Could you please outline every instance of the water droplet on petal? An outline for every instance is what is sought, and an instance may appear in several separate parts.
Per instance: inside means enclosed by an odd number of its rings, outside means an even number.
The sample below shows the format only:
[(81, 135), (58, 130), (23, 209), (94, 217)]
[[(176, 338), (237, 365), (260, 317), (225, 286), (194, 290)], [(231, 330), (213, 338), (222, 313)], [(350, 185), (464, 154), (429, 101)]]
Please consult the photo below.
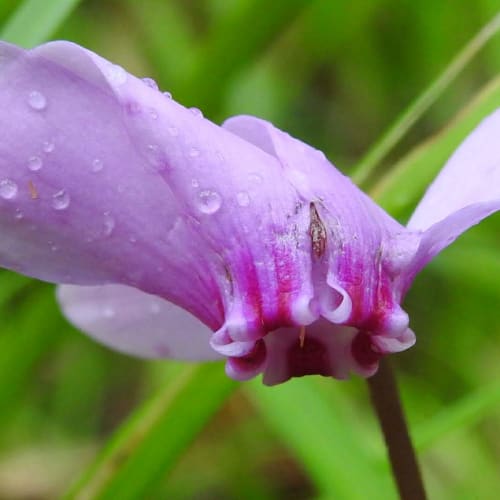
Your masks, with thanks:
[(42, 146), (43, 151), (46, 153), (50, 153), (55, 150), (55, 145), (53, 142), (49, 141), (45, 141)]
[(0, 181), (0, 197), (4, 199), (12, 199), (16, 196), (18, 191), (18, 187), (16, 183), (13, 181), (9, 179), (4, 179)]
[(104, 166), (102, 159), (96, 158), (92, 161), (91, 167), (91, 171), (95, 173), (96, 173), (102, 170)]
[(242, 207), (247, 207), (250, 203), (250, 197), (248, 193), (244, 191), (240, 191), (242, 192), (238, 192), (236, 196), (238, 204)]
[(154, 167), (154, 170), (159, 171), (163, 170), (167, 167), (163, 157), (161, 150), (159, 146), (155, 144), (148, 144), (146, 150), (146, 152), (149, 163)]
[(157, 302), (151, 302), (150, 306), (150, 310), (152, 314), (159, 314), (161, 307), (159, 303)]
[(135, 236), (131, 235), (129, 238), (129, 242), (133, 244), (135, 244), (137, 242), (137, 238)]
[(173, 127), (168, 127), (167, 130), (170, 135), (174, 137), (178, 136), (179, 132), (177, 128), (172, 126)]
[(198, 180), (193, 178), (191, 181), (191, 183), (192, 187), (196, 188), (199, 187), (199, 182)]
[(24, 218), (24, 215), (22, 211), (18, 208), (17, 208), (14, 215), (15, 219), (20, 220)]
[(200, 155), (200, 151), (196, 148), (192, 147), (193, 148), (190, 148), (188, 153), (190, 157), (195, 158), (193, 157), (198, 157)]
[(38, 156), (33, 156), (28, 159), (27, 168), (32, 171), (37, 171), (41, 169), (43, 165), (43, 163), (42, 159)]
[(102, 311), (103, 318), (104, 317), (109, 319), (114, 317), (115, 315), (116, 314), (114, 309), (110, 306), (105, 306)]
[(158, 118), (158, 114), (156, 110), (155, 109), (151, 109), (149, 112), (151, 117), (153, 120), (157, 120)]
[(249, 174), (249, 180), (254, 183), (258, 184), (262, 183), (262, 177), (258, 174), (254, 173), (250, 173), (252, 174)]
[(105, 236), (109, 236), (113, 231), (115, 226), (115, 220), (113, 216), (112, 216), (110, 212), (104, 212), (103, 216), (104, 216), (103, 220), (104, 228), (104, 234)]
[(216, 154), (216, 156), (218, 160), (220, 163), (224, 163), (225, 161), (224, 155), (219, 151), (217, 151)]
[(52, 197), (52, 207), (57, 210), (64, 210), (69, 206), (70, 202), (70, 197), (68, 193), (63, 189), (55, 193)]
[(203, 113), (202, 112), (199, 108), (195, 107), (194, 107), (189, 108), (189, 109), (193, 115), (200, 117), (203, 117)]
[(125, 83), (127, 79), (127, 74), (125, 70), (121, 66), (117, 65), (110, 64), (106, 70), (106, 75), (110, 83), (114, 85), (121, 85)]
[(163, 93), (163, 94), (166, 98), (171, 99), (172, 99), (172, 94), (170, 92), (166, 91), (164, 92)]
[(142, 81), (149, 87), (155, 90), (158, 90), (158, 86), (155, 80), (151, 78), (147, 77), (143, 78), (142, 77)]
[(209, 214), (213, 214), (217, 212), (220, 208), (222, 204), (222, 199), (219, 193), (215, 191), (211, 190), (203, 190), (198, 193), (198, 195), (196, 202), (198, 208), (202, 213)]
[(47, 101), (45, 97), (41, 92), (37, 91), (31, 91), (29, 94), (28, 99), (28, 103), (31, 108), (35, 110), (40, 111), (46, 108), (47, 104)]

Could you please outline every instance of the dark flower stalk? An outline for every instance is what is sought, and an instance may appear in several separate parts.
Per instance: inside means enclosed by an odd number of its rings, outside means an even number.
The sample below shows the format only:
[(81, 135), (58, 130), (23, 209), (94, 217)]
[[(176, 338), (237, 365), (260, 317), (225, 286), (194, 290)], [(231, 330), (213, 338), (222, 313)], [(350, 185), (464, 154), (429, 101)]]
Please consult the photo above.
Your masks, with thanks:
[(399, 395), (396, 380), (388, 358), (380, 360), (378, 372), (373, 376), (367, 379), (371, 400), (379, 422), (385, 441), (394, 477), (402, 500), (426, 500), (426, 494), (416, 455), (413, 446)]

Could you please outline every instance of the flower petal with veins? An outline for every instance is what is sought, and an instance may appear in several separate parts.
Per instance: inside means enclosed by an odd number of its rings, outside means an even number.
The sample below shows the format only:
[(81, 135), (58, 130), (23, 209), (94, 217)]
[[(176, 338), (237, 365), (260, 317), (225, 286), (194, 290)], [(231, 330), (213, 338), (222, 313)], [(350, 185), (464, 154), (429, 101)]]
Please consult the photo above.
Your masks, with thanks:
[(500, 208), (500, 151), (496, 138), (500, 124), (499, 111), (483, 122), (455, 153), (421, 202), (407, 228), (395, 221), (333, 166), (323, 154), (264, 121), (250, 116), (232, 117), (220, 127), (161, 93), (153, 86), (91, 52), (70, 42), (54, 42), (26, 51), (0, 41), (0, 265), (40, 279), (64, 284), (59, 290), (59, 302), (69, 319), (96, 339), (120, 351), (146, 357), (171, 357), (189, 360), (227, 358), (227, 375), (242, 381), (263, 372), (265, 384), (280, 383), (294, 376), (317, 374), (345, 378), (351, 371), (368, 377), (376, 371), (381, 356), (410, 347), (416, 340), (401, 302), (416, 273), (464, 230)]
[(146, 358), (166, 358), (186, 360), (214, 360), (222, 358), (209, 345), (211, 330), (192, 315), (179, 307), (156, 296), (147, 294), (131, 287), (120, 285), (86, 286), (62, 285), (58, 287), (57, 297), (63, 312), (76, 326), (103, 344), (122, 352)]

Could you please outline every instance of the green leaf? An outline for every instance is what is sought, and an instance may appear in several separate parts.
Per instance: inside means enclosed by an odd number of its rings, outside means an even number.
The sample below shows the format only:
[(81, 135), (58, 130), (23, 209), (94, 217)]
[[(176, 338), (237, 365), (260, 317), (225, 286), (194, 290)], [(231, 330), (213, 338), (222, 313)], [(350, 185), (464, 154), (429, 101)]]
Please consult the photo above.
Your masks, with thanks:
[(206, 363), (201, 365), (178, 366), (170, 376), (165, 388), (155, 397), (139, 408), (119, 430), (106, 448), (76, 486), (67, 494), (66, 498), (77, 499), (127, 499), (146, 498), (146, 493), (155, 487), (164, 476), (171, 469), (188, 446), (238, 385), (226, 376), (220, 363)]
[(78, 0), (52, 0), (48, 1), (36, 0), (25, 0), (14, 13), (0, 32), (0, 38), (6, 41), (28, 48), (35, 46), (49, 39), (80, 1)]
[(435, 416), (415, 427), (414, 438), (416, 447), (420, 450), (424, 450), (435, 444), (440, 440), (453, 431), (470, 427), (477, 423), (488, 414), (497, 410), (500, 402), (500, 382), (496, 381), (495, 382), (479, 387), (472, 393), (452, 404), (447, 405), (444, 409)]
[(498, 13), (459, 53), (432, 84), (411, 104), (382, 136), (361, 160), (357, 166), (353, 175), (354, 180), (360, 184), (364, 184), (375, 168), (379, 164), (401, 139), (422, 116), (437, 100), (479, 51), (500, 29), (500, 13)]
[[(52, 350), (62, 331), (62, 318), (57, 311), (52, 287), (45, 285), (37, 285), (18, 302), (14, 315), (7, 300), (0, 310), (0, 323), (2, 327), (0, 338), (0, 418), (6, 417), (27, 384), (34, 368), (43, 356)], [(19, 285), (28, 278), (15, 277), (12, 281), (19, 291)], [(4, 283), (1, 288), (5, 294)], [(2, 276), (8, 273), (2, 272)]]
[(184, 85), (175, 92), (181, 102), (191, 103), (202, 106), (205, 113), (213, 118), (219, 113), (226, 89), (232, 78), (245, 67), (251, 65), (290, 25), (305, 9), (310, 3), (305, 0), (289, 0), (285, 2), (269, 2), (265, 0), (250, 0), (243, 2), (234, 2), (225, 15), (221, 15), (212, 26), (210, 32), (200, 47), (190, 73), (186, 77)]
[(392, 170), (379, 180), (370, 193), (388, 212), (398, 217), (407, 217), (447, 159), (463, 140), (478, 124), (487, 115), (500, 106), (500, 78), (496, 78), (480, 92), (477, 96), (455, 119), (449, 126), (437, 135), (413, 150), (398, 162)]

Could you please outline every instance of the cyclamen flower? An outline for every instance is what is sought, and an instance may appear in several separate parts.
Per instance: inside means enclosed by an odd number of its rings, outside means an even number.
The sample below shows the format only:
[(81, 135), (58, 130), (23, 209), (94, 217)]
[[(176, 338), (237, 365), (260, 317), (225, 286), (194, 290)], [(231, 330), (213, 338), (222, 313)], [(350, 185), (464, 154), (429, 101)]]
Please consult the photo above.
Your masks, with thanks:
[(226, 358), (226, 372), (241, 381), (263, 372), (265, 384), (278, 384), (293, 376), (316, 374), (345, 378), (351, 371), (368, 377), (376, 371), (380, 356), (408, 348), (416, 341), (401, 303), (417, 272), (465, 230), (500, 208), (500, 110), (489, 117), (467, 138), (434, 181), (405, 228), (393, 219), (328, 162), (322, 153), (251, 115), (232, 117), (220, 127), (203, 118), (198, 110), (183, 107), (159, 91), (151, 80), (140, 80), (86, 49), (68, 42), (52, 42), (28, 51), (0, 43), (0, 266), (61, 285), (57, 293), (64, 313), (75, 325), (99, 341), (121, 351), (139, 356), (199, 360)]

